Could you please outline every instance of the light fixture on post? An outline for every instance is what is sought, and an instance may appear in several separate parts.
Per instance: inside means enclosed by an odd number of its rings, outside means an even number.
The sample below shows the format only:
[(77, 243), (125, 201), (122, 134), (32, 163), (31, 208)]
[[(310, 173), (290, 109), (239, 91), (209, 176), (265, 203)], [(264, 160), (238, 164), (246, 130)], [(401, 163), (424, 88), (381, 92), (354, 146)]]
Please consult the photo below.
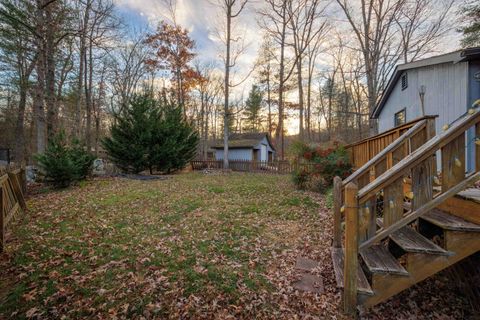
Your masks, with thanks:
[(422, 116), (425, 116), (425, 112), (424, 101), (425, 97), (426, 87), (425, 85), (421, 85), (419, 88), (419, 93), (421, 105), (421, 108)]

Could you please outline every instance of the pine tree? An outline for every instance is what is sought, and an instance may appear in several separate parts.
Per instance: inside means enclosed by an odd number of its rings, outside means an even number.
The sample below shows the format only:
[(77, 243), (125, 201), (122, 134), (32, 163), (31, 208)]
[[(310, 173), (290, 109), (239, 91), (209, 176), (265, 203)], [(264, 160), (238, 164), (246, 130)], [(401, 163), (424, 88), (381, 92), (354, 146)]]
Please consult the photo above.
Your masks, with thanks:
[(56, 187), (60, 187), (61, 188), (69, 186), (72, 182), (82, 180), (86, 178), (91, 168), (94, 158), (90, 153), (88, 153), (78, 140), (75, 139), (68, 145), (64, 131), (61, 131), (51, 138), (44, 153), (36, 155), (36, 158), (44, 176), (46, 181), (53, 184)]
[(261, 123), (260, 113), (262, 105), (263, 97), (262, 93), (257, 85), (253, 85), (250, 91), (249, 96), (246, 102), (246, 108), (244, 112), (247, 118), (247, 130), (251, 132), (257, 132), (260, 128), (260, 121)]
[(149, 158), (149, 168), (168, 173), (184, 168), (187, 163), (194, 158), (196, 152), (199, 139), (198, 132), (194, 129), (193, 125), (185, 120), (182, 113), (182, 108), (167, 102), (160, 110), (160, 120), (159, 125), (154, 127), (154, 131), (152, 135), (152, 140), (150, 145)]
[(165, 99), (157, 102), (148, 95), (141, 95), (133, 98), (129, 104), (120, 115), (116, 117), (116, 122), (111, 129), (111, 136), (103, 140), (103, 144), (112, 161), (125, 172), (138, 173), (147, 169), (152, 173), (155, 170), (168, 173), (181, 169), (194, 157), (199, 139), (198, 133), (194, 129), (192, 125), (184, 119), (182, 108), (178, 105), (170, 103)]
[(104, 139), (102, 143), (110, 158), (119, 168), (125, 172), (139, 173), (149, 167), (148, 162), (148, 156), (153, 128), (158, 120), (158, 115), (157, 102), (146, 95), (138, 95), (131, 98), (129, 103), (116, 118), (110, 132), (111, 136)]
[(463, 18), (466, 23), (466, 25), (459, 30), (463, 33), (462, 46), (465, 47), (469, 47), (480, 46), (480, 4), (476, 1), (471, 1), (470, 4), (465, 7), (461, 12), (465, 14)]

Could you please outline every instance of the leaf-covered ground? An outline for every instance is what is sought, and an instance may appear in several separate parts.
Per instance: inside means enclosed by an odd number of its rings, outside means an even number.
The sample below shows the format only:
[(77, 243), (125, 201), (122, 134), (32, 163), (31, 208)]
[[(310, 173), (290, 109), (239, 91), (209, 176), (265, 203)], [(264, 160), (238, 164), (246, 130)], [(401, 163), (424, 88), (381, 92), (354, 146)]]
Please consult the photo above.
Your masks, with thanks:
[[(226, 319), (230, 318), (259, 319), (343, 319), (340, 308), (340, 293), (335, 285), (329, 250), (331, 239), (331, 215), (323, 196), (294, 190), (288, 176), (278, 176), (246, 174), (212, 175), (189, 173), (174, 176), (169, 180), (139, 181), (120, 179), (94, 180), (63, 191), (50, 191), (30, 198), (28, 214), (16, 221), (5, 252), (0, 258), (0, 318), (76, 319), (81, 318), (119, 318)], [(470, 316), (468, 306), (462, 297), (451, 289), (440, 275), (424, 282), (366, 313), (361, 317), (375, 319), (401, 319), (424, 318), (437, 319), (464, 318)], [(313, 271), (324, 279), (325, 293), (317, 295), (294, 290), (292, 284), (299, 276), (293, 265), (299, 255), (320, 261), (320, 266)]]

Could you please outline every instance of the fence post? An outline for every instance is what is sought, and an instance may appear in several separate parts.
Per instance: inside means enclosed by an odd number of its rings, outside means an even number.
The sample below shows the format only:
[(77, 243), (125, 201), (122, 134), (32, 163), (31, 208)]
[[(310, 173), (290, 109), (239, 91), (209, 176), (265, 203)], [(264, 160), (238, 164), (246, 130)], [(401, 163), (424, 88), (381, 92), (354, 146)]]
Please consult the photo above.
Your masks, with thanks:
[(25, 200), (24, 195), (22, 191), (22, 188), (18, 173), (8, 172), (8, 177), (10, 181), (12, 189), (16, 197), (19, 204), (24, 211), (27, 209)]
[(342, 195), (342, 179), (337, 176), (334, 179), (333, 194), (333, 198), (334, 220), (334, 229), (333, 248), (341, 248), (341, 217)]
[(3, 188), (0, 184), (0, 253), (3, 252), (5, 243), (5, 218), (4, 205), (3, 192)]
[(345, 221), (346, 227), (345, 238), (345, 252), (344, 275), (344, 294), (343, 298), (344, 306), (344, 312), (348, 314), (354, 314), (357, 303), (357, 281), (358, 259), (358, 205), (357, 200), (358, 190), (358, 186), (350, 181), (345, 188)]

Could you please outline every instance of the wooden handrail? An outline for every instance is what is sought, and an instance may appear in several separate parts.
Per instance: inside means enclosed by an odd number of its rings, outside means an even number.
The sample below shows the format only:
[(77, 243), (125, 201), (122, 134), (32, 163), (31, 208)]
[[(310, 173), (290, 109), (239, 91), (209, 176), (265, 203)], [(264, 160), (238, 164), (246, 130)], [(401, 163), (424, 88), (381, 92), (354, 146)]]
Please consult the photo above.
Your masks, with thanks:
[(348, 183), (353, 181), (357, 178), (366, 173), (368, 169), (384, 158), (387, 154), (393, 151), (402, 145), (406, 141), (416, 134), (416, 133), (425, 128), (427, 124), (427, 120), (423, 119), (417, 123), (406, 132), (380, 152), (375, 157), (371, 159), (342, 182), (342, 187), (345, 187)]
[(417, 149), (401, 161), (385, 172), (376, 179), (361, 189), (358, 194), (358, 199), (360, 203), (365, 201), (386, 186), (389, 182), (394, 181), (400, 178), (415, 166), (435, 154), (437, 150), (446, 145), (462, 134), (468, 129), (476, 124), (480, 119), (480, 109), (477, 108), (471, 115), (469, 115), (453, 124), (450, 128), (436, 136)]

